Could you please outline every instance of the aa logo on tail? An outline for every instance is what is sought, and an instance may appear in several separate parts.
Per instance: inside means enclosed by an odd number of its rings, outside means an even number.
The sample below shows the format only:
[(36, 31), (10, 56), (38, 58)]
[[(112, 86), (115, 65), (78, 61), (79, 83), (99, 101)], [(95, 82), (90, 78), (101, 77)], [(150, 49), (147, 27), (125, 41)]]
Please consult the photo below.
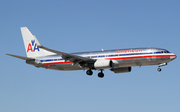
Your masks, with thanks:
[(29, 43), (27, 48), (27, 52), (32, 51), (30, 52), (35, 52), (37, 49), (39, 52), (39, 48), (35, 42), (35, 40), (31, 40), (31, 43)]

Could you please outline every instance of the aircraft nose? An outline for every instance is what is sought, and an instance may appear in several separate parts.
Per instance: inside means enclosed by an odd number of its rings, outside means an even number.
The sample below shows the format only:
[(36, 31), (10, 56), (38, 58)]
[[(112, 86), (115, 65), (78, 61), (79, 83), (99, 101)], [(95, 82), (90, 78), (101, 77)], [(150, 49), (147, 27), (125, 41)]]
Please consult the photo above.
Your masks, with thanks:
[(172, 60), (176, 59), (176, 57), (177, 57), (175, 54), (169, 58)]

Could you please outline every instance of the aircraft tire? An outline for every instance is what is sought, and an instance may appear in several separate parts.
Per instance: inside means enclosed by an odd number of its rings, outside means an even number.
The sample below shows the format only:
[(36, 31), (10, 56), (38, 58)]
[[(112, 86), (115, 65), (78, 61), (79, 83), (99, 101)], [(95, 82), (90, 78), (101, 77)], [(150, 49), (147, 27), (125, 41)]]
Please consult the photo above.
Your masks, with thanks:
[(101, 71), (99, 74), (98, 72), (98, 77), (101, 78), (105, 77), (104, 76), (104, 75)]
[(161, 68), (156, 69), (160, 72), (161, 70)]
[(92, 70), (88, 70), (87, 69), (86, 74), (91, 76), (93, 74)]

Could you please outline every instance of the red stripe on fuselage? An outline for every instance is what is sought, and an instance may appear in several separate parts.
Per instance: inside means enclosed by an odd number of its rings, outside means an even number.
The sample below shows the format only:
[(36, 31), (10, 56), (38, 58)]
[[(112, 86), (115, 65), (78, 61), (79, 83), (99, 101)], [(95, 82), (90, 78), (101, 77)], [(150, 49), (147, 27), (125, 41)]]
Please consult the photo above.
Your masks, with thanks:
[(68, 61), (64, 62), (53, 62), (47, 63), (43, 63), (43, 65), (50, 65), (59, 64), (63, 64), (72, 63), (74, 62)]
[[(173, 54), (169, 55), (148, 55), (136, 56), (132, 56), (122, 57), (108, 58), (105, 59), (109, 60), (115, 60), (128, 59), (132, 59), (145, 58), (159, 57), (176, 57), (176, 55), (171, 55)], [(53, 62), (43, 63), (43, 65), (50, 65), (59, 64), (63, 64), (74, 63), (70, 61), (65, 61), (67, 62)]]
[(144, 55), (140, 56), (133, 56), (123, 57), (109, 58), (105, 58), (109, 60), (113, 60), (126, 59), (133, 59), (142, 58), (146, 58), (159, 57), (176, 57), (176, 55)]

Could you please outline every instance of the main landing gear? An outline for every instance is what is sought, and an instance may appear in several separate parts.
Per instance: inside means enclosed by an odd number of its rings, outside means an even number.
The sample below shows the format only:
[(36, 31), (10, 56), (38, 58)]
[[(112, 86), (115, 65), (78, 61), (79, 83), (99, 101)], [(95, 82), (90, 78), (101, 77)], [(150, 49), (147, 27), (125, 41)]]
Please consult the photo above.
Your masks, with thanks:
[(88, 70), (87, 69), (86, 74), (91, 76), (93, 74), (92, 70)]
[(101, 69), (101, 72), (98, 73), (98, 77), (101, 78), (105, 77), (104, 76), (104, 74)]
[[(105, 77), (104, 76), (104, 73), (102, 72), (104, 70), (101, 70), (101, 72), (98, 73), (98, 77), (101, 78)], [(93, 74), (92, 70), (88, 70), (87, 69), (86, 74), (91, 76)]]

